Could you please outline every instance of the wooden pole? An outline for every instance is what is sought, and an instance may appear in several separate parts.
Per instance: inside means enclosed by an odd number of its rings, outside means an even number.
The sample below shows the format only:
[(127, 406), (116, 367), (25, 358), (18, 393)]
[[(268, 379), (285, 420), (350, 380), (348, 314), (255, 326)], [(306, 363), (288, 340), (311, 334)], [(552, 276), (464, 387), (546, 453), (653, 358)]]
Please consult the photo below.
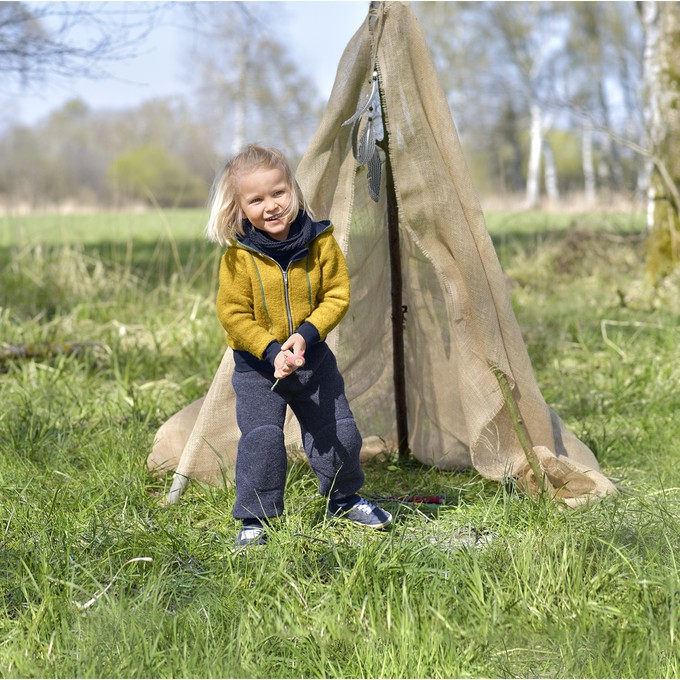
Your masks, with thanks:
[[(402, 274), (398, 208), (390, 155), (389, 135), (383, 113), (384, 140), (378, 144), (385, 153), (385, 168), (388, 234), (391, 281), (391, 309), (393, 364), (393, 378), (399, 461), (404, 462), (409, 458), (409, 442), (406, 395), (404, 338), (405, 308), (403, 304), (403, 281)], [(381, 91), (382, 111), (386, 109)]]

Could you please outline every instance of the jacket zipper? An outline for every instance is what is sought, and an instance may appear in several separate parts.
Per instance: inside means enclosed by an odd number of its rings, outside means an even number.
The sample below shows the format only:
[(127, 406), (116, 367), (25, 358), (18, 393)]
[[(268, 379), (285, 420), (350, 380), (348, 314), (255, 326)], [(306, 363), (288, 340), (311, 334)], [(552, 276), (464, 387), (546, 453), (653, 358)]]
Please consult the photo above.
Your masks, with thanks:
[(279, 264), (283, 277), (284, 285), (284, 295), (288, 322), (289, 332), (289, 338), (293, 333), (292, 314), (290, 304), (288, 282), (288, 272), (286, 269), (285, 272)]
[[(284, 296), (289, 332), (289, 336), (293, 334), (292, 313), (290, 305), (288, 282), (288, 269), (295, 260), (295, 254), (289, 263), (288, 267), (285, 271), (278, 262), (273, 258), (267, 255), (256, 248), (240, 243), (240, 247), (253, 251), (275, 263), (279, 268), (283, 276), (284, 288)], [(317, 237), (328, 229), (327, 227), (316, 235)]]

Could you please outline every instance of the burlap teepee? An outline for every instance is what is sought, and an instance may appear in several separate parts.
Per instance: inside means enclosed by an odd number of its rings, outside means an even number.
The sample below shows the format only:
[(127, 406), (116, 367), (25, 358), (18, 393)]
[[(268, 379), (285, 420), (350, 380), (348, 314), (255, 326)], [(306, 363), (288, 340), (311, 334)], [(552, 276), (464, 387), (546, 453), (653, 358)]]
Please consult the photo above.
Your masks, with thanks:
[[(565, 427), (541, 396), (507, 291), (505, 281), (468, 173), (452, 118), (421, 31), (409, 6), (397, 1), (376, 4), (345, 50), (323, 120), (298, 169), (297, 177), (317, 217), (330, 217), (351, 273), (352, 299), (349, 313), (328, 340), (338, 357), (352, 407), (366, 441), (377, 436), (389, 444), (396, 442), (387, 217), (389, 203), (386, 182), (390, 182), (396, 197), (403, 290), (406, 403), (410, 451), (419, 460), (442, 469), (473, 467), (486, 477), (497, 481), (514, 475), (530, 488), (533, 476), (494, 371), (505, 375), (538, 459), (557, 493), (573, 506), (589, 498), (615, 493), (614, 485), (600, 473), (594, 454)], [(230, 484), (238, 439), (231, 379), (233, 357), (227, 349), (206, 398), (177, 413), (160, 428), (148, 463), (151, 468), (177, 470), (168, 500), (176, 500), (188, 478)], [(343, 125), (367, 98), (374, 69), (377, 73), (391, 177), (387, 176), (384, 150), (379, 152), (383, 161), (382, 184), (377, 202), (369, 194), (366, 166), (359, 166), (353, 154), (352, 126)], [(286, 428), (287, 443), (294, 448), (300, 441), (298, 428), (291, 415)]]

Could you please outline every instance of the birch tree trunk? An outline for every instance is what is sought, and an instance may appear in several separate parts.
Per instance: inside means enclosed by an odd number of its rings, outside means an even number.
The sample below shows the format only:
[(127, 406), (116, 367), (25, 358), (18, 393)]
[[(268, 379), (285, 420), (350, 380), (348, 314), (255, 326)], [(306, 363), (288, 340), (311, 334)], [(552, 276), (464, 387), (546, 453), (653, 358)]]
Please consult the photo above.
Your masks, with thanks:
[(638, 4), (645, 34), (644, 73), (646, 104), (645, 116), (652, 158), (652, 168), (648, 191), (648, 226), (650, 231), (647, 255), (647, 269), (655, 281), (664, 276), (680, 263), (680, 69), (680, 2), (645, 1)]
[(552, 204), (556, 204), (559, 199), (559, 194), (557, 172), (552, 149), (547, 141), (544, 139), (543, 146), (544, 176), (546, 192), (548, 199)]
[(231, 154), (234, 155), (238, 153), (245, 144), (246, 132), (246, 105), (248, 94), (247, 90), (248, 76), (247, 44), (244, 48), (237, 53), (236, 62), (236, 66), (238, 74), (238, 96), (234, 98), (233, 102), (234, 112), (234, 127), (231, 148)]
[(596, 197), (596, 184), (595, 171), (593, 159), (593, 125), (590, 119), (586, 118), (583, 124), (582, 137), (582, 163), (584, 179), (584, 189), (586, 205), (591, 208), (595, 203)]
[(531, 116), (530, 139), (530, 153), (527, 173), (526, 194), (525, 204), (527, 209), (532, 209), (536, 207), (538, 203), (541, 161), (543, 137), (542, 120), (542, 112), (540, 107), (537, 103), (532, 103), (530, 108)]

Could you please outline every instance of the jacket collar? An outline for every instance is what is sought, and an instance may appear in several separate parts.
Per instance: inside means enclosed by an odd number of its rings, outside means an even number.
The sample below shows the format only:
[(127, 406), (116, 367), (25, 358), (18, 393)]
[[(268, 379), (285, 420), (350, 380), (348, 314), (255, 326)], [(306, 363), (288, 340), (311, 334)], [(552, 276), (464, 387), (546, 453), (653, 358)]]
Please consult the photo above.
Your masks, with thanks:
[[(307, 247), (319, 236), (326, 231), (333, 230), (333, 226), (330, 220), (314, 221), (305, 211), (300, 211), (295, 221), (300, 223), (300, 228), (305, 229), (309, 223), (312, 227), (311, 231), (312, 235), (305, 245)], [(246, 234), (245, 236), (237, 235), (232, 244), (244, 247), (247, 249), (253, 250), (264, 255), (259, 247)]]

